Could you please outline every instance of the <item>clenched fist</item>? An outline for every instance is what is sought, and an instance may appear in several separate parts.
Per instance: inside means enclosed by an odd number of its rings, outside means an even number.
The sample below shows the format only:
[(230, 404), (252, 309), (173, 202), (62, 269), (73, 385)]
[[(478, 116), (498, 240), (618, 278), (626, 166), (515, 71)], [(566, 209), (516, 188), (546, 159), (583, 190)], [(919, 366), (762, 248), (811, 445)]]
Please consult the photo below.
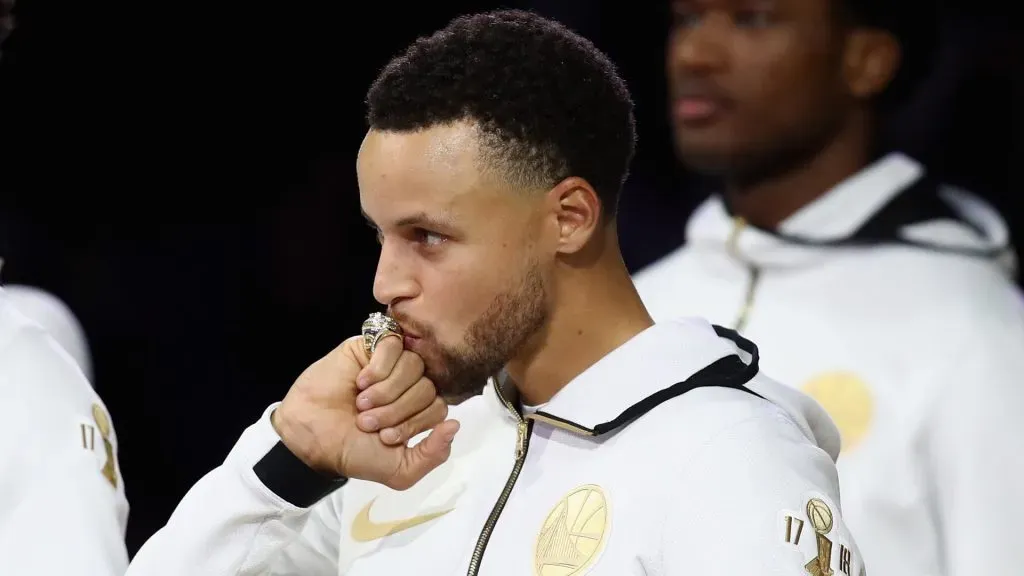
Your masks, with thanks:
[[(363, 349), (362, 338), (357, 336), (349, 339), (305, 370), (294, 383), (282, 403), (272, 415), (272, 422), (286, 447), (310, 467), (324, 474), (372, 481), (400, 490), (408, 488), (449, 458), (451, 443), (459, 427), (458, 421), (447, 420), (447, 406), (437, 394), (433, 383), (423, 376), (424, 365), (419, 356), (403, 349), (401, 338), (387, 337), (379, 342), (371, 360)], [(429, 436), (411, 448), (406, 445), (410, 437), (430, 429)]]

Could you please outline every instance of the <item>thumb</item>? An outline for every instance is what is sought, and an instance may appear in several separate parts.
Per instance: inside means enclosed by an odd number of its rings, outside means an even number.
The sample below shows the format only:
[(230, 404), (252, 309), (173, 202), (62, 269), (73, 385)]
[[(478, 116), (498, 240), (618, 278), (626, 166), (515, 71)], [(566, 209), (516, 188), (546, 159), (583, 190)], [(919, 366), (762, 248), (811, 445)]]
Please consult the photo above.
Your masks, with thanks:
[(446, 420), (432, 429), (427, 438), (410, 448), (405, 449), (400, 467), (395, 481), (396, 489), (404, 490), (412, 486), (433, 470), (445, 462), (449, 458), (451, 450), (451, 444), (460, 427), (459, 421), (453, 420)]

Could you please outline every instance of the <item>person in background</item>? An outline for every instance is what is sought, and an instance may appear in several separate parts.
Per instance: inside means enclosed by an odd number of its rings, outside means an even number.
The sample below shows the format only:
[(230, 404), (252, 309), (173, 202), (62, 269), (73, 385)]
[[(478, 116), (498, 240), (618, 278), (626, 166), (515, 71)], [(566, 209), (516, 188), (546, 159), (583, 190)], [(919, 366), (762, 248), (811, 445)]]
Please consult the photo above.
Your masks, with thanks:
[(93, 381), (92, 359), (86, 336), (83, 327), (66, 303), (54, 295), (37, 287), (18, 284), (5, 284), (0, 281), (9, 299), (20, 312), (42, 327), (73, 359), (89, 382)]
[(1019, 574), (1024, 561), (1017, 522), (1024, 513), (1024, 455), (1019, 446), (1024, 434), (1024, 300), (1013, 284), (1016, 262), (1006, 226), (998, 213), (975, 196), (941, 183), (913, 158), (885, 152), (879, 137), (885, 116), (906, 93), (928, 57), (924, 42), (908, 39), (908, 26), (928, 27), (927, 10), (909, 11), (905, 3), (863, 0), (788, 0), (754, 5), (726, 0), (672, 2), (674, 22), (668, 44), (667, 72), (671, 91), (671, 115), (679, 157), (691, 169), (720, 183), (720, 189), (691, 215), (685, 245), (634, 275), (639, 291), (656, 320), (692, 313), (736, 328), (762, 345), (765, 369), (815, 397), (836, 421), (844, 440), (839, 466), (844, 508), (870, 573), (958, 576)]
[[(63, 303), (50, 294), (31, 286), (0, 287), (0, 406), (4, 406), (4, 417), (0, 421), (0, 484), (3, 488), (0, 500), (0, 574), (57, 574), (69, 576), (123, 576), (129, 560), (124, 541), (129, 507), (117, 458), (118, 439), (105, 405), (92, 388), (84, 370), (91, 370), (84, 335), (75, 317)], [(0, 0), (0, 41), (14, 23), (10, 13), (11, 1)]]

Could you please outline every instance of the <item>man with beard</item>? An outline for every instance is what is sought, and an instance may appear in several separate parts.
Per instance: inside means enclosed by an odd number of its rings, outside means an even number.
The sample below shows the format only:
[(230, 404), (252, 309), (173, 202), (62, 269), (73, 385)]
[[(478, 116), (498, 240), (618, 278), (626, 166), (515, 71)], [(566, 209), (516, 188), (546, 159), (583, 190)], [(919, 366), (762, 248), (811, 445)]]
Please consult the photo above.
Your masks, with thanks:
[[(0, 405), (5, 409), (0, 424), (0, 551), (0, 574), (59, 574), (71, 576), (122, 576), (129, 562), (124, 540), (129, 508), (118, 461), (118, 439), (105, 406), (83, 372), (90, 370), (88, 350), (80, 324), (65, 304), (45, 291), (30, 286), (0, 286)], [(0, 0), (0, 44), (6, 38), (14, 24), (10, 0)]]
[[(576, 574), (721, 575), (779, 573), (863, 574), (861, 557), (842, 519), (833, 456), (838, 449), (834, 426), (817, 404), (760, 374), (754, 344), (696, 318), (654, 324), (637, 295), (617, 247), (615, 205), (635, 147), (631, 96), (608, 59), (589, 42), (557, 24), (527, 12), (505, 11), (457, 18), (447, 28), (420, 40), (386, 66), (368, 93), (370, 127), (356, 160), (361, 206), (382, 244), (373, 294), (391, 313), (367, 320), (363, 337), (350, 340), (305, 371), (282, 401), (245, 432), (224, 464), (195, 485), (165, 527), (142, 548), (128, 571), (131, 576), (196, 574), (327, 575)], [(426, 437), (386, 448), (370, 431), (393, 423), (364, 421), (394, 399), (363, 391), (378, 379), (412, 382), (418, 377), (422, 369), (445, 397), (463, 397), (491, 378), (482, 394), (410, 428), (433, 428)], [(379, 345), (399, 346), (423, 362), (390, 376)]]
[(1016, 524), (1024, 511), (1024, 459), (1018, 444), (1023, 437), (1024, 305), (1010, 278), (1012, 270), (1006, 226), (993, 210), (968, 193), (939, 185), (920, 164), (901, 154), (878, 155), (883, 116), (911, 90), (930, 60), (927, 38), (909, 33), (929, 26), (927, 4), (863, 0), (789, 0), (753, 5), (725, 0), (673, 2), (675, 22), (669, 42), (668, 74), (673, 91), (672, 115), (680, 158), (696, 171), (721, 178), (724, 188), (698, 208), (687, 226), (687, 245), (636, 275), (638, 289), (656, 319), (696, 313), (743, 331), (761, 344), (767, 370), (815, 397), (831, 413), (844, 438), (839, 464), (844, 508), (872, 571), (880, 574), (1019, 575), (1024, 558)]

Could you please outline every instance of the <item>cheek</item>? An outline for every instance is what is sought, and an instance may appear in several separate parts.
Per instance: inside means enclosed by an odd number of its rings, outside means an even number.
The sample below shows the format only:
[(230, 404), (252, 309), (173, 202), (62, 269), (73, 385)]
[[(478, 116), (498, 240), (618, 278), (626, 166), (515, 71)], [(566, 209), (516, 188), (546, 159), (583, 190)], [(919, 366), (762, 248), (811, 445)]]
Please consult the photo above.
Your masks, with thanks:
[(444, 342), (457, 342), (465, 331), (491, 304), (503, 284), (503, 280), (495, 275), (494, 270), (501, 260), (479, 261), (465, 261), (456, 266), (448, 265), (441, 268), (431, 268), (423, 273), (421, 287), (422, 293), (423, 313), (429, 320), (437, 338)]
[(738, 84), (738, 95), (741, 100), (741, 105), (746, 109), (760, 108), (769, 109), (787, 105), (807, 81), (803, 75), (805, 71), (798, 58), (792, 53), (793, 48), (787, 39), (780, 39), (767, 42), (750, 40), (738, 42), (735, 48), (735, 67), (733, 71), (733, 77)]
[(737, 65), (733, 75), (738, 83), (737, 90), (739, 113), (737, 118), (749, 131), (773, 133), (788, 126), (804, 123), (808, 117), (817, 117), (816, 110), (828, 99), (822, 98), (823, 60), (825, 56), (794, 46), (788, 38), (782, 38), (770, 42), (744, 43), (737, 47)]

